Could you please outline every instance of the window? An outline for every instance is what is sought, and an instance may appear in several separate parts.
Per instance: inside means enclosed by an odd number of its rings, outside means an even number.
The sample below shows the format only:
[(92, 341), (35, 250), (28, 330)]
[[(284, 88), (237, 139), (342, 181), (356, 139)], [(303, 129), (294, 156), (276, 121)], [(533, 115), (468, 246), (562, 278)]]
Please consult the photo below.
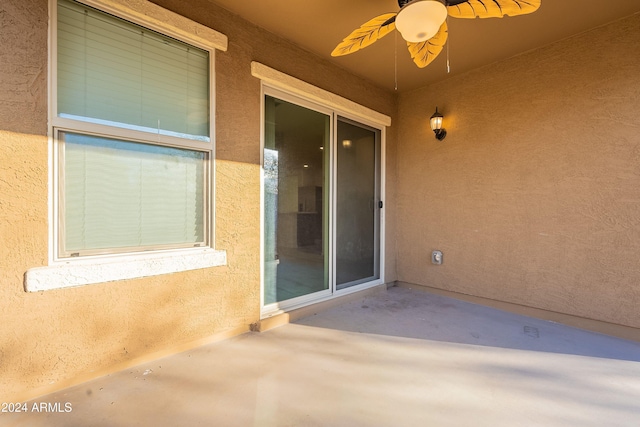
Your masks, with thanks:
[(25, 291), (37, 291), (177, 272), (226, 264), (226, 252), (213, 249), (213, 173), (214, 169), (213, 112), (213, 57), (216, 50), (227, 50), (227, 36), (149, 2), (131, 2), (127, 0), (50, 0), (51, 31), (50, 86), (51, 185), (49, 266), (29, 269), (25, 276)]
[(54, 134), (58, 151), (58, 258), (160, 249), (208, 246), (209, 242), (209, 165), (212, 153), (210, 133), (209, 52), (71, 0), (59, 0), (57, 8), (57, 72), (56, 123)]

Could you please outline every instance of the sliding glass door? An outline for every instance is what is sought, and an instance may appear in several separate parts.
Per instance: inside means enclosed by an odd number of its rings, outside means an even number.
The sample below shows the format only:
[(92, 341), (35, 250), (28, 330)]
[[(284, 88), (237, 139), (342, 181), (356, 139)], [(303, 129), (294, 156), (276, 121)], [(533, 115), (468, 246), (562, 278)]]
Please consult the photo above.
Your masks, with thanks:
[(339, 116), (329, 109), (274, 91), (276, 94), (266, 94), (264, 100), (263, 199), (263, 306), (269, 311), (300, 305), (330, 296), (352, 286), (369, 284), (380, 280), (380, 180), (381, 131)]
[(379, 278), (379, 251), (380, 211), (382, 204), (380, 197), (380, 173), (379, 169), (380, 145), (380, 131), (339, 117), (337, 124), (337, 172), (336, 189), (337, 193), (336, 210), (336, 235), (335, 256), (336, 284), (338, 290), (374, 280)]
[(269, 96), (265, 96), (264, 179), (264, 305), (271, 304), (304, 296), (329, 289), (328, 258), (328, 199), (329, 166), (330, 115), (326, 114)]

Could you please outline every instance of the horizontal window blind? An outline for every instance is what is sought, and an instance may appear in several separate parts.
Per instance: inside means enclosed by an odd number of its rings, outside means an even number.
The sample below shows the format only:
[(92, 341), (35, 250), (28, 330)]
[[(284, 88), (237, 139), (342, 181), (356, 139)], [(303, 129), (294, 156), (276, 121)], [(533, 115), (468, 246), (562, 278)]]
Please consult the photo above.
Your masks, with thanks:
[(58, 5), (57, 53), (57, 107), (59, 116), (92, 122), (204, 141), (209, 141), (209, 52), (197, 48), (126, 21), (69, 0), (59, 0)]
[(58, 139), (64, 142), (63, 148), (64, 166), (62, 177), (64, 198), (63, 253), (70, 254), (97, 251), (101, 249), (154, 247), (169, 245), (193, 246), (205, 242), (204, 220), (206, 213), (205, 164), (208, 154), (196, 151), (131, 142), (59, 131)]

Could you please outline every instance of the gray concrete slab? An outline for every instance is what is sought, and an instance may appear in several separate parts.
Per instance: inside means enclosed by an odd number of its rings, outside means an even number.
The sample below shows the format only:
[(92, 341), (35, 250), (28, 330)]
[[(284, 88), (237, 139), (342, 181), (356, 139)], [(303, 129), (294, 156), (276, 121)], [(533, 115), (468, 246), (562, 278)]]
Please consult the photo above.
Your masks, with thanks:
[[(513, 314), (415, 290), (394, 288), (386, 292), (362, 298), (264, 333), (252, 333), (155, 361), (26, 403), (31, 412), (20, 414), (0, 414), (0, 426), (403, 426), (640, 426), (640, 344)], [(42, 402), (72, 407), (71, 412), (33, 412), (31, 406)]]

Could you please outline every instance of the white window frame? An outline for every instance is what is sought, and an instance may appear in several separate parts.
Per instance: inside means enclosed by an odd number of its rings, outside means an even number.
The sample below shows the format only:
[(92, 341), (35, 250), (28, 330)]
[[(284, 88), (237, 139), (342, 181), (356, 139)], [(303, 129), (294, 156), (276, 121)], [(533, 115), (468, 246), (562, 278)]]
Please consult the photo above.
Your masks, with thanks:
[[(215, 50), (227, 51), (227, 36), (149, 2), (140, 0), (75, 0), (81, 3), (205, 50), (209, 52), (209, 84), (210, 110), (209, 141), (187, 141), (172, 136), (154, 134), (152, 139), (150, 133), (57, 117), (57, 0), (49, 0), (49, 122), (48, 126), (49, 148), (49, 215), (48, 266), (29, 269), (25, 276), (25, 290), (31, 292), (143, 277), (217, 266), (226, 264), (226, 252), (213, 248), (215, 217), (214, 203), (215, 143)], [(61, 257), (59, 251), (59, 167), (59, 147), (56, 138), (59, 131), (84, 134), (94, 134), (133, 142), (148, 141), (161, 145), (186, 148), (206, 152), (208, 157), (206, 179), (206, 246), (195, 248), (158, 249), (153, 251), (91, 255), (78, 258)]]

